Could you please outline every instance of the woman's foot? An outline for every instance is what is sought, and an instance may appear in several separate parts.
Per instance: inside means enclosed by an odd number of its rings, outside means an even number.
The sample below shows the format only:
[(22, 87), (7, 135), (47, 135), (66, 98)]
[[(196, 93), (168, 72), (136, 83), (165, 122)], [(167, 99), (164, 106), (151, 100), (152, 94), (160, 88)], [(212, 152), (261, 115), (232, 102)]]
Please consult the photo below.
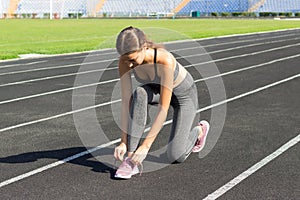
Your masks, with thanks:
[(125, 158), (121, 165), (119, 167), (115, 174), (115, 178), (128, 179), (129, 179), (134, 175), (139, 173), (139, 170), (137, 165), (135, 165), (131, 162), (131, 158), (127, 157), (128, 158)]
[(195, 145), (192, 150), (192, 152), (200, 152), (204, 147), (206, 140), (207, 136), (210, 126), (208, 122), (204, 120), (203, 120), (199, 122), (199, 127), (200, 127), (202, 131), (200, 131), (200, 133)]

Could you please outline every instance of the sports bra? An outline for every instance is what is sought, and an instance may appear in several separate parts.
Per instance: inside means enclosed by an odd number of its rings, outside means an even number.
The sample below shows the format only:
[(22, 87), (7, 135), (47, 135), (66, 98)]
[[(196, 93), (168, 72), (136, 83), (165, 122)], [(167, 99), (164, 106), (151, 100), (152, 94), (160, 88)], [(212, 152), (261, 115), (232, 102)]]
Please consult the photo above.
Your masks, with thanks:
[[(162, 79), (158, 76), (157, 63), (157, 50), (158, 49), (154, 48), (154, 67), (155, 75), (153, 80), (145, 80), (140, 78), (136, 73), (134, 69), (133, 70), (134, 75), (136, 80), (141, 83), (144, 84), (150, 83), (154, 83), (159, 84), (161, 80)], [(178, 76), (179, 72), (179, 65), (180, 65), (176, 60), (176, 67), (174, 71), (174, 77), (173, 82), (175, 81)]]

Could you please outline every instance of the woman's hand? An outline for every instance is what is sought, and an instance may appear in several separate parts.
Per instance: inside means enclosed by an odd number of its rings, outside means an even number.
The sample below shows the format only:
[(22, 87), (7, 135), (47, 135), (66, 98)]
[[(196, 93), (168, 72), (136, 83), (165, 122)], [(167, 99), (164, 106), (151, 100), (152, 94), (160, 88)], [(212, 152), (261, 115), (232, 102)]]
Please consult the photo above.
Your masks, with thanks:
[(148, 153), (150, 148), (144, 145), (141, 145), (135, 152), (131, 158), (131, 161), (133, 164), (140, 165), (146, 157)]
[(117, 160), (122, 161), (123, 161), (124, 156), (127, 150), (127, 147), (125, 143), (121, 143), (120, 145), (115, 148), (114, 156)]

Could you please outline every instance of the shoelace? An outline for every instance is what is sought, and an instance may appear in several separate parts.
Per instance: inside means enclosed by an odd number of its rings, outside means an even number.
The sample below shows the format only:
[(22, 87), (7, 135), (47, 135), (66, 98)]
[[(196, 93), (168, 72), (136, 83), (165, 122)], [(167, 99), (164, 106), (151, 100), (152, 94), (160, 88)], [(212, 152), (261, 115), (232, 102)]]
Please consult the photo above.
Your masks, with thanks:
[(196, 142), (195, 146), (198, 145), (200, 145), (201, 141), (201, 139), (199, 137)]

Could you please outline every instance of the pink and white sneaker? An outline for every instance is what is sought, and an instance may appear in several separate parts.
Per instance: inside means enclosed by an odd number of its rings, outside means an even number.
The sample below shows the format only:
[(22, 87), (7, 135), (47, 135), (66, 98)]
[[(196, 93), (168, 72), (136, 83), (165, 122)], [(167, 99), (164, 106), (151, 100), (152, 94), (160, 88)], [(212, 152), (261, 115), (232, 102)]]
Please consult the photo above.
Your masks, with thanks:
[(192, 152), (197, 153), (195, 152), (200, 152), (204, 147), (206, 140), (207, 136), (210, 126), (208, 122), (204, 120), (203, 120), (199, 122), (199, 127), (203, 128), (202, 129), (202, 133), (203, 133), (197, 140), (195, 145), (192, 150)]
[(115, 178), (128, 179), (129, 179), (134, 175), (140, 173), (140, 169), (139, 171), (138, 166), (133, 164), (130, 160), (132, 159), (128, 157), (127, 156), (119, 167), (115, 174)]

